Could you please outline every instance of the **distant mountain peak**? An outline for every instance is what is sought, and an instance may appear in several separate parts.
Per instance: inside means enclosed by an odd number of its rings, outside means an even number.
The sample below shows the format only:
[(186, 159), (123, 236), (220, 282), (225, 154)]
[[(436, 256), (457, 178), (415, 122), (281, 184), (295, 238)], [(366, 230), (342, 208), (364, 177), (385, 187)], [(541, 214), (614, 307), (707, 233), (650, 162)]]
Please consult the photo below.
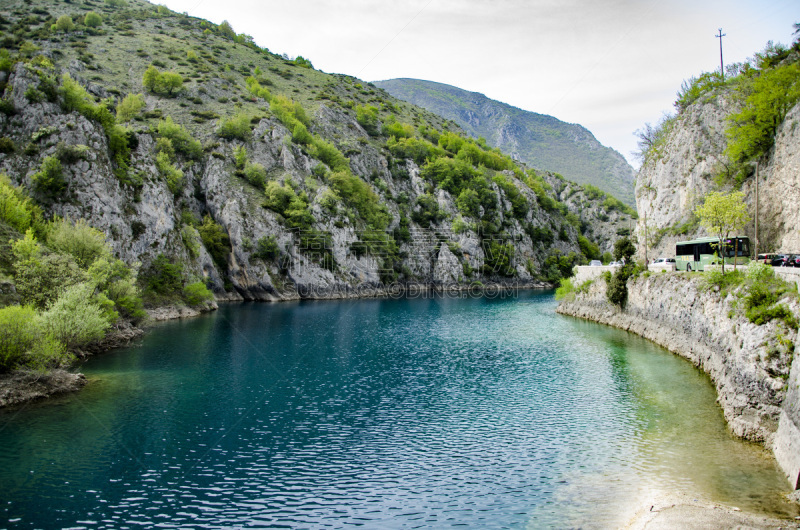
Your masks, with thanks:
[(552, 116), (520, 109), (509, 104), (493, 100), (478, 92), (473, 92), (438, 82), (406, 78), (373, 82), (375, 86), (383, 89), (393, 96), (427, 109), (457, 124), (472, 137), (484, 137), (489, 145), (496, 147), (535, 168), (556, 172), (580, 184), (591, 184), (609, 193), (629, 205), (635, 205), (634, 188), (634, 170), (621, 154), (611, 148), (602, 145), (589, 130), (580, 125), (563, 122)]

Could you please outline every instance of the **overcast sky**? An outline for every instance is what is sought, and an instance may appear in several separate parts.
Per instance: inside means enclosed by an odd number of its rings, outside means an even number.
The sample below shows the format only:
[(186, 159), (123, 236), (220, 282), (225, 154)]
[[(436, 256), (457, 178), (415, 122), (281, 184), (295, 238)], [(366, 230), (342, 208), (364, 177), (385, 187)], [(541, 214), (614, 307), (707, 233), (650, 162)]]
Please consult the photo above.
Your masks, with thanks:
[(800, 22), (799, 0), (316, 0), (161, 0), (169, 9), (216, 22), (229, 21), (236, 32), (250, 34), (257, 44), (273, 52), (306, 57), (321, 71), (351, 75), (369, 81), (406, 77), (446, 83), (528, 110), (585, 126), (604, 144), (617, 150), (637, 166), (631, 154), (637, 145), (634, 131), (672, 111), (672, 104), (683, 80), (720, 67), (718, 28), (726, 35), (722, 39), (724, 63), (744, 61), (771, 41), (791, 44), (794, 22)]

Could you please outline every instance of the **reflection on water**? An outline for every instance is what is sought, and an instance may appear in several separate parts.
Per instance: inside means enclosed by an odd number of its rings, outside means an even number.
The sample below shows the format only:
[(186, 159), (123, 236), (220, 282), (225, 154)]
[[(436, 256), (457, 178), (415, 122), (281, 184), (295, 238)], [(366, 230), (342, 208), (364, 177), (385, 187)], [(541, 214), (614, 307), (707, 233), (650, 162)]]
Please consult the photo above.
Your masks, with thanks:
[(236, 526), (340, 527), (354, 525), (393, 527), (467, 525), (471, 527), (614, 525), (623, 519), (651, 489), (681, 491), (748, 509), (794, 516), (793, 508), (780, 501), (788, 486), (765, 449), (735, 440), (728, 434), (709, 379), (682, 359), (630, 334), (554, 314), (551, 294), (523, 293), (519, 299), (382, 300), (230, 305), (209, 316), (160, 325), (138, 346), (100, 356), (83, 366), (92, 383), (80, 394), (0, 414), (0, 483), (4, 484), (1, 517), (13, 527)]

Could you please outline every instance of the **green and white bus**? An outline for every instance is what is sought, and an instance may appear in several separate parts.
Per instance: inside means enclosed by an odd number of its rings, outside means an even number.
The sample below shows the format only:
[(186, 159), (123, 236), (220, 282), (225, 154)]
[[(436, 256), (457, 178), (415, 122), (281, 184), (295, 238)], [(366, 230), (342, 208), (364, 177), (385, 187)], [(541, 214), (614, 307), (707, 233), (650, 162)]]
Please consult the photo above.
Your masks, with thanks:
[[(680, 242), (676, 243), (676, 269), (683, 271), (703, 271), (706, 265), (721, 264), (722, 260), (718, 257), (717, 248), (720, 242), (716, 237), (705, 237), (689, 241)], [(724, 248), (723, 257), (726, 265), (733, 265), (735, 260), (737, 265), (747, 265), (750, 260), (750, 243), (748, 237), (735, 236), (724, 240)]]

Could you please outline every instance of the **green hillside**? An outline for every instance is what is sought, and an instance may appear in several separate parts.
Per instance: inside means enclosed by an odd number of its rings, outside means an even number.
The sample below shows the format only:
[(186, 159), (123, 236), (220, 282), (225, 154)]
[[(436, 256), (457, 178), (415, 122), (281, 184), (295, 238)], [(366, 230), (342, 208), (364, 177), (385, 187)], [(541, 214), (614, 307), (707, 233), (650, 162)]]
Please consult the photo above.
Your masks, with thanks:
[(635, 206), (632, 166), (618, 152), (599, 143), (589, 131), (580, 125), (565, 123), (551, 116), (526, 111), (488, 98), (482, 94), (435, 82), (412, 79), (393, 79), (373, 83), (396, 97), (427, 109), (457, 124), (473, 138), (484, 137), (489, 145), (496, 147), (535, 168), (556, 172), (580, 184), (591, 184), (618, 198), (628, 205)]
[[(178, 315), (223, 301), (375, 296), (452, 285), (473, 288), (509, 284), (542, 287), (570, 275), (573, 266), (601, 256), (630, 222), (630, 209), (594, 188), (571, 185), (552, 173), (532, 170), (482, 141), (471, 139), (455, 124), (351, 76), (319, 72), (308, 60), (276, 55), (224, 23), (218, 25), (139, 0), (0, 0), (0, 311), (0, 323), (21, 333), (7, 340), (15, 354), (0, 355), (0, 373), (21, 366), (43, 367), (64, 364), (67, 352), (92, 350), (111, 334), (162, 310)], [(77, 323), (93, 324), (76, 338)]]

